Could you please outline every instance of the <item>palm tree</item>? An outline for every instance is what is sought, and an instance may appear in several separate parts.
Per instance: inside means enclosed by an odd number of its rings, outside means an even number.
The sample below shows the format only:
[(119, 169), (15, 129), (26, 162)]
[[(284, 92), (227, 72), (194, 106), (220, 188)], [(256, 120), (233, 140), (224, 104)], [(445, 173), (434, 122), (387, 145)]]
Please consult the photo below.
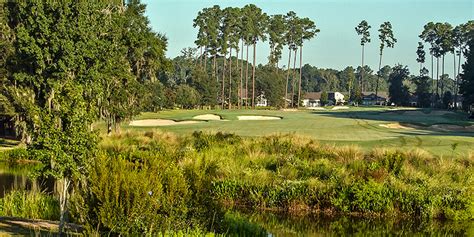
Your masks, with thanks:
[(422, 74), (423, 68), (423, 64), (425, 61), (425, 54), (426, 54), (424, 50), (424, 46), (422, 42), (418, 42), (417, 52), (416, 50), (417, 57), (416, 61), (420, 63), (420, 75)]
[(372, 27), (364, 20), (362, 20), (357, 27), (355, 27), (357, 34), (361, 36), (361, 41), (360, 43), (362, 47), (362, 63), (361, 67), (360, 82), (359, 80), (360, 85), (359, 85), (363, 92), (362, 85), (363, 87), (364, 64), (364, 53), (365, 45), (366, 43), (370, 43), (371, 39), (370, 38), (370, 34), (369, 29)]
[(320, 30), (316, 28), (315, 23), (308, 18), (304, 18), (300, 21), (300, 25), (302, 29), (302, 35), (299, 42), (298, 43), (300, 47), (300, 57), (299, 61), (300, 65), (299, 75), (298, 92), (298, 102), (297, 107), (299, 108), (300, 103), (301, 99), (301, 91), (302, 71), (302, 65), (303, 45), (304, 41), (312, 39), (316, 34), (320, 32)]
[(379, 68), (379, 72), (377, 73), (376, 92), (375, 94), (376, 98), (376, 105), (378, 102), (378, 92), (379, 84), (380, 72), (382, 61), (383, 50), (385, 46), (388, 48), (393, 48), (394, 46), (397, 41), (394, 37), (393, 35), (392, 26), (390, 22), (385, 22), (380, 25), (379, 32), (381, 33), (379, 34), (380, 44), (380, 49)]

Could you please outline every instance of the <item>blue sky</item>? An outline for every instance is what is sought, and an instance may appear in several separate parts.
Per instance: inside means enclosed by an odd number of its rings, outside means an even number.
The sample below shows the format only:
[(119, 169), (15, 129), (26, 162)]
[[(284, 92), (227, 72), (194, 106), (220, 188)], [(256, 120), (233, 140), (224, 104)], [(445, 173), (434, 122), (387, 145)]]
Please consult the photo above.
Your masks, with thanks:
[[(172, 58), (178, 56), (184, 47), (195, 47), (194, 42), (197, 32), (192, 26), (192, 21), (201, 9), (214, 5), (240, 7), (250, 3), (256, 4), (268, 14), (284, 14), (292, 9), (301, 17), (310, 17), (321, 31), (315, 38), (305, 43), (303, 61), (320, 68), (327, 68), (342, 69), (348, 66), (356, 66), (360, 64), (361, 56), (360, 39), (353, 28), (364, 18), (372, 27), (370, 31), (372, 42), (366, 45), (365, 62), (373, 69), (378, 67), (379, 42), (378, 37), (378, 29), (381, 23), (388, 20), (392, 23), (394, 34), (398, 41), (393, 49), (385, 49), (382, 64), (394, 65), (398, 63), (408, 65), (411, 73), (417, 73), (419, 67), (416, 61), (416, 47), (419, 40), (418, 36), (427, 22), (448, 22), (454, 26), (474, 19), (474, 0), (329, 0), (265, 0), (245, 1), (219, 0), (215, 1), (207, 0), (142, 0), (147, 6), (147, 14), (155, 31), (164, 34), (168, 37), (168, 47), (167, 56)], [(268, 42), (259, 42), (257, 50), (257, 63), (266, 63), (269, 50)], [(446, 56), (446, 73), (453, 75), (453, 70), (452, 54)], [(285, 49), (280, 65), (285, 65), (288, 57)]]

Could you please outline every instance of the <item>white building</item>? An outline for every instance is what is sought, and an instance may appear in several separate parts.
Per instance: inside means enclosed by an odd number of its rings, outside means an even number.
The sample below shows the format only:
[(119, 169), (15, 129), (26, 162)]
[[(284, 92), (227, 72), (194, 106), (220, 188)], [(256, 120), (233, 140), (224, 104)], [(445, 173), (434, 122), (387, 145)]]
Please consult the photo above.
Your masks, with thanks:
[(256, 97), (256, 103), (255, 105), (259, 107), (264, 107), (268, 106), (268, 102), (266, 98), (265, 97), (264, 93), (261, 94)]

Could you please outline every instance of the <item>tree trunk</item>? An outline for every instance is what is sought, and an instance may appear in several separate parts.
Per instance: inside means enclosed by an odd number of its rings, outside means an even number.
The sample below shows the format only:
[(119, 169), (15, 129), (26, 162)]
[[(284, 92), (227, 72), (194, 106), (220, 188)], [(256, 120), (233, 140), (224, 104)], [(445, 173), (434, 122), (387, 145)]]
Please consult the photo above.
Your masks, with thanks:
[[(442, 77), (445, 73), (445, 54), (443, 54), (442, 57), (442, 75), (441, 75)], [(443, 88), (441, 88), (441, 95), (440, 99), (442, 99), (444, 96), (444, 85), (443, 83)]]
[(232, 107), (231, 102), (232, 104), (232, 96), (231, 98), (232, 90), (232, 47), (230, 47), (230, 51), (229, 66), (229, 100), (228, 109), (231, 109)]
[(207, 47), (205, 47), (204, 50), (204, 56), (203, 54), (204, 58), (204, 63), (203, 68), (207, 75), (208, 75), (207, 72), (208, 74), (207, 69)]
[(222, 77), (222, 84), (221, 101), (222, 104), (221, 109), (224, 109), (225, 107), (225, 77), (226, 61), (226, 55), (224, 52), (223, 60)]
[(454, 65), (453, 69), (453, 73), (454, 89), (453, 87), (454, 95), (454, 102), (453, 109), (456, 110), (457, 110), (457, 93), (458, 95), (457, 87), (458, 81), (457, 83), (456, 70), (456, 63), (455, 48), (453, 51), (453, 65)]
[(380, 74), (382, 59), (383, 54), (381, 50), (380, 54), (379, 63), (379, 67), (377, 75), (376, 87), (376, 91), (375, 95), (376, 99), (376, 106), (378, 103), (378, 90), (379, 86)]
[(246, 76), (245, 91), (245, 108), (248, 108), (248, 79), (249, 65), (248, 61), (249, 53), (249, 45), (245, 46), (247, 47), (246, 52), (247, 50), (246, 55), (246, 73), (245, 78)]
[(212, 76), (215, 77), (216, 77), (216, 81), (218, 81), (217, 77), (217, 73), (215, 72), (217, 72), (216, 65), (216, 54), (214, 54), (213, 59), (213, 65)]
[(287, 100), (288, 99), (288, 95), (289, 79), (290, 70), (291, 60), (291, 51), (292, 51), (290, 47), (289, 52), (288, 62), (287, 69), (286, 85), (285, 90), (285, 109), (288, 105)]
[(364, 55), (365, 45), (362, 45), (362, 63), (361, 70), (360, 85), (360, 89), (362, 93), (363, 91), (363, 84), (364, 68)]
[(68, 196), (69, 192), (70, 180), (65, 177), (59, 180), (60, 186), (61, 184), (59, 192), (60, 196), (59, 198), (60, 200), (60, 215), (59, 234), (61, 236), (63, 236), (64, 232), (64, 228), (66, 221)]
[(203, 48), (201, 45), (200, 50), (200, 54), (198, 62), (199, 62), (199, 66), (202, 67), (202, 62), (203, 60), (202, 56), (203, 58)]
[(244, 63), (243, 65), (244, 46), (244, 42), (242, 39), (241, 46), (241, 59), (240, 76), (240, 84), (239, 89), (240, 87), (239, 100), (239, 109), (243, 108), (242, 107), (243, 101), (243, 71)]
[(255, 106), (255, 79), (256, 61), (256, 41), (254, 41), (253, 46), (253, 61), (252, 78), (252, 107), (254, 110)]
[(301, 96), (301, 91), (302, 75), (302, 55), (303, 45), (301, 45), (300, 48), (300, 63), (299, 78), (298, 95), (297, 108), (301, 107), (300, 106)]
[(293, 70), (292, 75), (292, 89), (291, 104), (293, 108), (294, 106), (294, 100), (295, 90), (296, 84), (295, 86), (296, 70), (296, 57), (298, 49), (299, 48), (295, 47), (294, 54)]
[(458, 66), (456, 78), (457, 91), (459, 91), (459, 81), (460, 77), (461, 65), (462, 47), (460, 47), (459, 52), (460, 52), (458, 56), (458, 63), (457, 67)]
[(434, 83), (434, 57), (432, 53), (431, 55), (431, 73), (432, 85), (431, 92), (432, 102), (432, 106), (430, 107), (434, 107), (435, 103)]
[(436, 90), (436, 102), (438, 102), (439, 96), (439, 57), (437, 57), (437, 75)]

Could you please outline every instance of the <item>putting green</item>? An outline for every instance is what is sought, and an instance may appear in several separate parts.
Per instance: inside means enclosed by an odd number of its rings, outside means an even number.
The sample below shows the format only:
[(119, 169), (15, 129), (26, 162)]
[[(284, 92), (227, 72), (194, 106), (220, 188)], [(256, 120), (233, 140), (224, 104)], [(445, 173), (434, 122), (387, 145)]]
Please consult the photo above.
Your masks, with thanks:
[[(298, 111), (264, 110), (173, 110), (156, 113), (143, 113), (135, 119), (156, 119), (191, 120), (196, 116), (208, 114), (218, 115), (227, 122), (209, 120), (209, 122), (184, 125), (178, 125), (166, 127), (146, 128), (124, 126), (125, 129), (142, 130), (154, 129), (181, 134), (190, 134), (195, 131), (234, 133), (241, 136), (262, 136), (278, 134), (293, 134), (308, 137), (326, 143), (347, 145), (352, 144), (358, 145), (366, 151), (376, 147), (401, 149), (405, 150), (419, 148), (436, 155), (466, 155), (471, 152), (474, 154), (474, 132), (470, 129), (474, 122), (467, 120), (465, 114), (446, 111), (417, 110), (407, 109), (361, 108), (350, 107), (349, 109), (339, 110), (302, 110)], [(276, 120), (238, 120), (239, 116), (270, 116), (283, 118)], [(438, 129), (440, 125), (466, 129)]]

